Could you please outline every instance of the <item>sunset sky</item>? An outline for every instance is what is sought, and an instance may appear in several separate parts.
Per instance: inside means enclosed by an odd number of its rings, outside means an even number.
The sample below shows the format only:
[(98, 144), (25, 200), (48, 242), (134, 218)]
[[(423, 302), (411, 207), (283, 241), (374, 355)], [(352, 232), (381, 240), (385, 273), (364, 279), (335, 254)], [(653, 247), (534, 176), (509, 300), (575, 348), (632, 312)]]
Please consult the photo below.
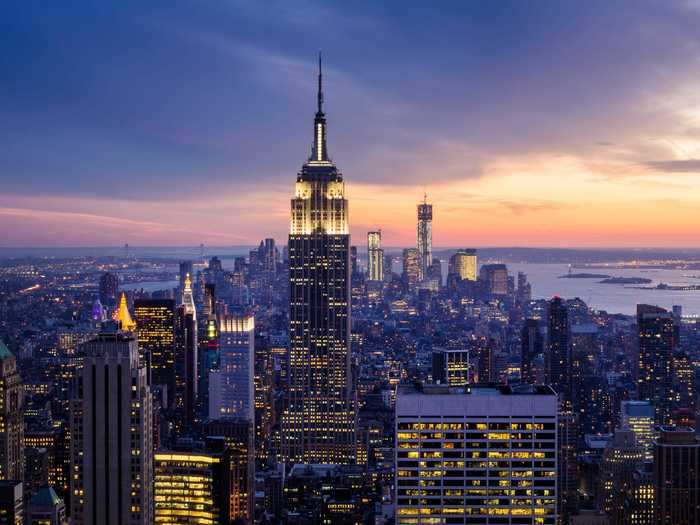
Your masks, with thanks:
[(263, 237), (286, 239), (295, 175), (310, 153), (315, 106), (316, 54), (322, 48), (330, 154), (347, 179), (353, 241), (362, 245), (367, 229), (381, 228), (388, 247), (415, 243), (415, 207), (425, 190), (434, 206), (434, 243), (438, 246), (699, 246), (700, 230), (700, 1), (635, 1), (279, 2), (191, 1), (47, 2), (13, 0), (0, 7), (0, 246), (228, 245), (257, 243)]

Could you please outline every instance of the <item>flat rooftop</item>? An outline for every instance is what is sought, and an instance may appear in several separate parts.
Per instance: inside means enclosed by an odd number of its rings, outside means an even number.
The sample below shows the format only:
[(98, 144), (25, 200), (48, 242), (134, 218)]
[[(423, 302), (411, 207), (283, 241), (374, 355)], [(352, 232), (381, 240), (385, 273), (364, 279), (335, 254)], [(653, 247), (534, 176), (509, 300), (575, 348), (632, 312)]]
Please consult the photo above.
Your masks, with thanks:
[(470, 385), (463, 387), (451, 387), (447, 385), (429, 384), (421, 385), (400, 385), (399, 390), (399, 395), (457, 395), (480, 396), (501, 396), (524, 395), (555, 396), (556, 394), (550, 386), (546, 385), (540, 385), (524, 384), (518, 385), (484, 384)]
[(444, 385), (427, 384), (415, 386), (404, 385), (399, 388), (396, 404), (396, 418), (412, 418), (416, 417), (435, 418), (465, 418), (474, 417), (501, 418), (520, 417), (525, 418), (542, 417), (555, 419), (557, 415), (557, 395), (551, 387), (542, 385), (476, 385), (464, 387), (451, 387)]

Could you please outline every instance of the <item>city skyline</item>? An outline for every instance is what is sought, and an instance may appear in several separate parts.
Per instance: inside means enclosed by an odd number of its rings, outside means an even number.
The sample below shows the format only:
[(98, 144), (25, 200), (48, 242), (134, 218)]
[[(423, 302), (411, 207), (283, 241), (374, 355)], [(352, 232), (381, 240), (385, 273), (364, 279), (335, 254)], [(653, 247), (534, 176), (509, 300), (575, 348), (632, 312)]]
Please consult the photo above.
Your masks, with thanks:
[[(408, 3), (401, 13), (369, 3), (353, 9), (311, 3), (295, 6), (280, 4), (263, 15), (250, 4), (153, 6), (123, 5), (32, 10), (31, 6), (7, 6), (0, 26), (13, 53), (3, 59), (2, 108), (7, 118), (0, 128), (1, 158), (0, 224), (7, 233), (2, 246), (112, 246), (248, 245), (264, 235), (282, 239), (288, 234), (286, 176), (310, 148), (307, 128), (317, 49), (324, 49), (328, 90), (326, 109), (335, 124), (328, 130), (348, 182), (353, 241), (361, 245), (367, 231), (382, 228), (384, 246), (413, 246), (415, 237), (413, 216), (425, 190), (434, 206), (434, 246), (521, 246), (556, 247), (691, 246), (698, 240), (691, 218), (700, 200), (694, 181), (700, 168), (696, 87), (698, 5), (637, 2), (634, 10), (603, 3), (526, 6), (517, 3), (444, 5), (439, 11)], [(313, 28), (315, 38), (298, 38)]]

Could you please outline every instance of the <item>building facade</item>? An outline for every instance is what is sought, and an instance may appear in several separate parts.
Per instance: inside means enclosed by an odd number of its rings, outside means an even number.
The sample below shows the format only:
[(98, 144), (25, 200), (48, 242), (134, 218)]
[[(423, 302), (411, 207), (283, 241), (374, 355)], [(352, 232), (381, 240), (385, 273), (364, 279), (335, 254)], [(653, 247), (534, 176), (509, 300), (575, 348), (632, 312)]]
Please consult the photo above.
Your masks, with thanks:
[(24, 394), (21, 377), (17, 369), (17, 363), (15, 357), (0, 340), (0, 480), (24, 480), (24, 427), (23, 414)]
[(700, 523), (700, 440), (692, 428), (662, 427), (654, 449), (654, 495), (655, 523), (662, 524), (695, 525)]
[(219, 335), (219, 368), (209, 372), (209, 418), (218, 419), (237, 417), (253, 421), (255, 408), (254, 389), (254, 361), (255, 357), (254, 340), (254, 332), (255, 326), (253, 314), (243, 314), (241, 315), (226, 315), (219, 319), (218, 331)]
[(368, 251), (368, 265), (367, 278), (371, 281), (384, 281), (384, 252), (381, 246), (381, 231), (371, 231), (367, 233)]
[(673, 397), (673, 378), (672, 363), (674, 351), (676, 344), (676, 333), (675, 320), (673, 314), (662, 308), (649, 305), (637, 305), (638, 345), (638, 365), (637, 382), (639, 399), (651, 401), (656, 408), (656, 424), (669, 424), (672, 416), (671, 412)]
[(134, 312), (140, 355), (150, 367), (151, 384), (160, 386), (164, 389), (167, 400), (167, 406), (173, 405), (175, 396), (175, 301), (171, 299), (136, 299), (134, 303)]
[(152, 467), (153, 463), (153, 416), (152, 399), (145, 366), (140, 362), (137, 341), (133, 334), (120, 331), (113, 325), (101, 332), (95, 340), (86, 343), (80, 347), (85, 356), (83, 364), (76, 377), (75, 394), (71, 402), (71, 517), (74, 525), (147, 525), (153, 523)]
[(458, 276), (460, 280), (477, 281), (477, 253), (475, 249), (460, 249), (450, 258), (449, 269), (449, 273)]
[(557, 518), (557, 398), (551, 388), (543, 386), (454, 388), (424, 385), (422, 391), (412, 387), (400, 387), (396, 406), (396, 433), (395, 454), (396, 490), (396, 525), (513, 523), (555, 525)]

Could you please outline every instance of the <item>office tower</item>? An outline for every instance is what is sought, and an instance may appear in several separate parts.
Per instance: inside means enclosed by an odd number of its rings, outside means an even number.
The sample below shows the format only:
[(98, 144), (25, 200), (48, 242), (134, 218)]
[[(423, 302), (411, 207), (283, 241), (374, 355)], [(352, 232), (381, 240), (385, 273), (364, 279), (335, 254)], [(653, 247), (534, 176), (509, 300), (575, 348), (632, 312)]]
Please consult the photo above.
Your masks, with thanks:
[(252, 314), (228, 315), (219, 319), (219, 369), (210, 371), (209, 388), (209, 418), (214, 419), (231, 418), (235, 417), (254, 421), (254, 318)]
[(483, 282), (488, 293), (495, 296), (504, 296), (508, 294), (508, 274), (506, 264), (486, 264), (481, 267), (479, 275), (479, 280)]
[(141, 359), (145, 359), (150, 366), (151, 384), (160, 386), (165, 392), (167, 408), (174, 403), (175, 389), (175, 301), (171, 299), (138, 299), (133, 302), (136, 325), (136, 330)]
[(558, 511), (563, 523), (568, 523), (571, 514), (576, 512), (578, 508), (579, 469), (577, 456), (578, 450), (578, 438), (579, 434), (578, 415), (574, 412), (570, 403), (562, 400), (559, 395), (558, 434), (558, 463), (557, 467), (558, 495)]
[(384, 252), (381, 246), (381, 231), (371, 231), (367, 233), (368, 251), (368, 267), (367, 278), (371, 281), (384, 281)]
[(655, 523), (663, 524), (696, 525), (700, 522), (700, 440), (692, 428), (678, 428), (662, 427), (659, 437), (655, 444), (654, 455), (654, 507), (656, 511)]
[(620, 423), (621, 427), (630, 429), (635, 435), (636, 440), (638, 444), (644, 451), (645, 459), (649, 461), (653, 459), (653, 454), (654, 442), (657, 436), (655, 428), (655, 407), (648, 401), (627, 400), (621, 402), (621, 410)]
[(263, 266), (265, 271), (271, 274), (275, 274), (277, 270), (277, 266), (279, 262), (279, 252), (275, 245), (275, 240), (272, 238), (267, 238), (264, 240), (265, 254), (263, 261)]
[(0, 480), (22, 480), (24, 476), (24, 429), (23, 414), (24, 394), (21, 377), (17, 369), (17, 363), (15, 357), (0, 340)]
[(396, 524), (506, 523), (555, 525), (557, 517), (557, 459), (556, 455), (557, 399), (551, 388), (545, 386), (487, 387), (452, 388), (435, 385), (424, 385), (421, 389), (401, 385), (396, 404), (396, 495)]
[(610, 518), (611, 525), (632, 525), (630, 510), (630, 501), (634, 498), (635, 480), (635, 475), (644, 462), (644, 452), (642, 447), (637, 444), (634, 432), (628, 429), (616, 429), (613, 438), (604, 451), (600, 469), (599, 509), (603, 510)]
[(687, 352), (678, 350), (673, 353), (671, 364), (672, 378), (671, 402), (673, 407), (672, 414), (675, 420), (680, 413), (684, 411), (691, 413), (695, 413), (696, 399), (697, 395), (695, 389), (695, 368), (692, 360), (689, 356)]
[(146, 368), (139, 360), (138, 345), (134, 334), (118, 330), (115, 324), (105, 326), (97, 338), (80, 346), (84, 356), (82, 366), (76, 375), (74, 395), (71, 401), (71, 515), (73, 525), (145, 525), (153, 523), (152, 465), (153, 457), (153, 406)]
[(535, 372), (535, 361), (536, 357), (544, 352), (544, 346), (542, 334), (537, 320), (533, 319), (526, 319), (523, 327), (521, 333), (521, 383), (536, 383)]
[(491, 383), (497, 381), (495, 361), (497, 346), (496, 341), (489, 337), (485, 336), (473, 337), (469, 344), (470, 359), (475, 373), (471, 379), (471, 383)]
[(548, 365), (548, 382), (559, 395), (561, 399), (571, 403), (572, 396), (571, 373), (571, 355), (570, 334), (567, 305), (560, 297), (554, 297), (549, 303), (548, 321), (547, 352), (546, 356)]
[(254, 426), (252, 422), (246, 419), (234, 418), (211, 420), (203, 424), (204, 435), (223, 438), (224, 443), (229, 455), (230, 488), (229, 492), (230, 496), (229, 518), (232, 523), (237, 519), (249, 524), (253, 517), (253, 502), (255, 493), (254, 478), (255, 455), (254, 450)]
[(181, 297), (184, 287), (186, 276), (190, 276), (194, 275), (194, 271), (193, 262), (189, 260), (179, 262), (179, 292), (178, 296)]
[(417, 285), (421, 278), (420, 269), (420, 263), (418, 250), (414, 248), (408, 248), (403, 250), (403, 273), (402, 277), (405, 285), (408, 289), (413, 289)]
[(120, 299), (118, 308), (114, 312), (113, 316), (113, 320), (118, 322), (122, 330), (127, 331), (135, 331), (136, 325), (131, 316), (128, 308), (127, 301), (125, 293), (122, 293)]
[(24, 525), (23, 487), (22, 481), (13, 480), (0, 480), (0, 525)]
[(451, 256), (449, 263), (449, 273), (457, 276), (461, 280), (476, 281), (477, 277), (477, 254), (475, 249), (461, 249)]
[(456, 387), (464, 386), (470, 383), (470, 368), (469, 351), (465, 349), (452, 349), (438, 348), (433, 350), (432, 355), (432, 370), (433, 382), (440, 384)]
[(349, 259), (350, 243), (343, 176), (329, 158), (326, 143), (326, 121), (322, 106), (321, 73), (319, 69), (318, 108), (314, 123), (314, 144), (312, 154), (297, 176), (295, 197), (291, 201), (291, 225), (289, 238), (290, 278), (290, 352), (289, 385), (282, 421), (282, 455), (287, 462), (332, 463), (351, 463), (354, 455), (356, 409), (350, 371), (349, 335), (350, 329), (350, 304)]
[(31, 499), (27, 508), (28, 525), (64, 525), (66, 515), (64, 503), (50, 486), (46, 486), (39, 489)]
[(154, 507), (155, 523), (162, 523), (182, 525), (194, 525), (205, 524), (228, 525), (232, 523), (230, 517), (231, 495), (231, 468), (230, 453), (224, 446), (221, 450), (181, 451), (164, 451), (156, 453), (154, 457)]
[(116, 305), (119, 283), (118, 275), (106, 272), (101, 275), (99, 282), (99, 297), (101, 304), (110, 308)]
[(179, 417), (179, 423), (181, 427), (191, 427), (195, 418), (195, 409), (197, 401), (198, 385), (198, 350), (197, 325), (194, 313), (190, 312), (188, 307), (183, 304), (176, 309), (175, 326), (175, 407)]
[(639, 399), (652, 401), (656, 409), (656, 424), (665, 424), (670, 422), (672, 409), (672, 359), (676, 343), (676, 332), (673, 314), (659, 307), (640, 304), (637, 308), (638, 340), (638, 371), (637, 382)]
[(518, 284), (516, 298), (520, 303), (525, 303), (531, 300), (532, 294), (532, 288), (530, 284), (527, 280), (527, 275), (523, 272), (518, 272), (517, 276)]
[(425, 194), (423, 203), (417, 204), (417, 247), (419, 262), (419, 281), (428, 277), (428, 271), (432, 264), (432, 214), (433, 216), (432, 204), (427, 204), (427, 194)]

